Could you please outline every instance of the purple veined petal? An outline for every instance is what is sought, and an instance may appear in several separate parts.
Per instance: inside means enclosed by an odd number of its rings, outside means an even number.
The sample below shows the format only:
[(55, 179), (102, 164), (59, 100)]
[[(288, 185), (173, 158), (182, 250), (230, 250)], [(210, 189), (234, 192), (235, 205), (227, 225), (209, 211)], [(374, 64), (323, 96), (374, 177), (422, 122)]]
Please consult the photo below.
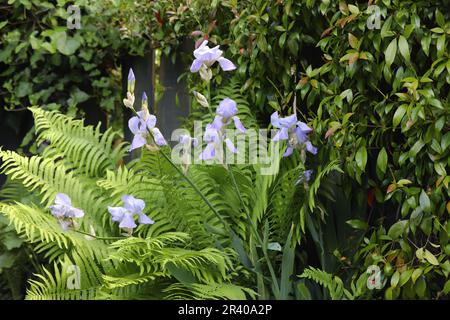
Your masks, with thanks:
[(223, 71), (231, 71), (236, 69), (236, 67), (230, 60), (223, 57), (221, 57), (216, 60), (219, 62), (220, 66), (221, 67)]
[[(216, 129), (213, 125), (209, 124), (206, 127), (204, 135), (204, 139), (206, 143), (215, 142), (218, 138), (218, 129)], [(218, 117), (220, 116), (215, 116)]]
[(136, 227), (137, 226), (134, 220), (133, 215), (132, 213), (126, 212), (125, 213), (119, 225), (120, 228), (125, 228), (132, 229)]
[(295, 133), (297, 137), (297, 140), (301, 143), (306, 143), (308, 140), (308, 138), (307, 134), (298, 127), (295, 129)]
[(288, 144), (286, 151), (284, 152), (283, 157), (289, 157), (293, 152), (294, 148), (292, 144)]
[(130, 118), (128, 122), (128, 126), (130, 130), (133, 134), (136, 134), (141, 133), (142, 128), (141, 130), (142, 123), (141, 119), (137, 116), (133, 116), (135, 117)]
[(271, 116), (271, 122), (272, 126), (277, 127), (275, 128), (280, 128), (281, 126), (279, 120), (278, 112), (276, 110)]
[(297, 123), (297, 128), (301, 130), (303, 133), (307, 134), (311, 132), (312, 132), (312, 128), (309, 127), (306, 123), (299, 121)]
[(193, 73), (195, 73), (199, 71), (203, 63), (203, 61), (197, 58), (197, 59), (194, 60), (190, 68), (190, 72)]
[(306, 150), (311, 153), (311, 154), (316, 155), (318, 150), (317, 149), (317, 148), (312, 145), (310, 141), (308, 141), (304, 144), (306, 145)]
[(80, 218), (84, 216), (85, 214), (83, 210), (76, 208), (71, 208), (68, 212), (66, 216), (67, 217), (76, 218)]
[(71, 205), (71, 201), (70, 197), (66, 194), (62, 193), (58, 193), (55, 198), (55, 204), (62, 205), (72, 206)]
[(306, 170), (304, 173), (305, 180), (308, 181), (310, 180), (313, 173), (313, 170)]
[(145, 145), (147, 141), (145, 137), (140, 134), (136, 134), (134, 137), (129, 151), (131, 151), (140, 148)]
[(124, 203), (124, 209), (125, 209), (133, 213), (140, 213), (144, 210), (145, 206), (145, 202), (141, 199), (137, 199), (131, 195), (125, 195), (121, 197), (121, 198)]
[(199, 145), (199, 142), (197, 138), (192, 138), (192, 144), (195, 148), (196, 147)]
[(292, 115), (287, 117), (281, 118), (279, 118), (279, 122), (281, 126), (286, 128), (290, 128), (296, 125), (297, 121), (297, 116), (295, 113)]
[(122, 220), (124, 215), (126, 211), (123, 207), (108, 207), (108, 210), (112, 217), (112, 221), (118, 222)]
[(142, 224), (154, 224), (155, 222), (146, 215), (144, 214), (139, 214), (139, 223)]
[(220, 115), (216, 115), (211, 125), (211, 128), (216, 130), (220, 130), (223, 126), (223, 117)]
[(146, 120), (146, 125), (149, 130), (151, 130), (155, 127), (157, 120), (156, 116), (152, 115), (148, 115), (147, 119)]
[(240, 117), (235, 116), (233, 117), (234, 123), (236, 128), (243, 133), (247, 132), (246, 131), (246, 129), (243, 125), (239, 118)]
[(167, 145), (167, 143), (162, 134), (158, 128), (153, 128), (152, 131), (155, 142), (158, 146), (163, 146)]
[(289, 140), (288, 129), (284, 127), (282, 127), (276, 134), (274, 138), (271, 140), (275, 141), (284, 140)]
[(227, 147), (230, 151), (234, 153), (238, 153), (238, 152), (237, 148), (236, 148), (231, 140), (227, 138), (226, 140), (225, 138), (225, 142)]
[(202, 160), (209, 160), (214, 159), (216, 154), (215, 149), (214, 143), (208, 143), (204, 150), (202, 152), (199, 157)]
[(58, 218), (61, 217), (65, 216), (66, 211), (67, 207), (66, 205), (57, 205), (59, 204), (55, 205), (49, 206), (49, 210), (50, 209), (53, 216)]
[(237, 110), (237, 105), (235, 101), (229, 98), (224, 98), (219, 104), (216, 111), (217, 114), (227, 119), (231, 118), (237, 114), (238, 108)]

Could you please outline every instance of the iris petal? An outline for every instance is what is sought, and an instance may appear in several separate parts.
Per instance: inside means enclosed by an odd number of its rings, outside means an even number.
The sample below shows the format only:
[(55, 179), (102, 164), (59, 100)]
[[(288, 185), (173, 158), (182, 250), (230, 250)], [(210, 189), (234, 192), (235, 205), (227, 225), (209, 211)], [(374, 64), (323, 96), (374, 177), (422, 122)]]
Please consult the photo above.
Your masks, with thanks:
[(199, 59), (195, 59), (192, 64), (190, 68), (190, 71), (193, 73), (198, 72), (200, 69), (203, 63), (203, 61)]
[(285, 140), (289, 139), (289, 135), (288, 128), (283, 128), (285, 127), (281, 128), (280, 133), (280, 139)]
[(277, 127), (275, 128), (280, 128), (281, 126), (279, 120), (278, 112), (276, 110), (271, 116), (271, 122), (272, 126)]
[(130, 149), (130, 151), (137, 149), (145, 145), (147, 141), (146, 142), (146, 138), (139, 134), (136, 134), (133, 139)]
[(215, 155), (215, 147), (213, 143), (208, 143), (207, 145), (200, 155), (200, 159), (203, 160), (209, 160), (214, 159)]
[(124, 215), (126, 211), (124, 208), (120, 207), (108, 207), (108, 210), (109, 212), (112, 216), (112, 220), (118, 222), (122, 220)]
[(236, 115), (238, 110), (237, 105), (235, 101), (229, 98), (225, 98), (220, 102), (218, 107), (216, 111), (218, 115), (222, 116), (227, 119), (232, 117)]
[(53, 205), (48, 208), (51, 210), (53, 216), (57, 217), (61, 217), (65, 216), (66, 209), (66, 205)]
[(294, 126), (297, 122), (297, 116), (295, 113), (292, 115), (287, 117), (281, 118), (279, 118), (279, 121), (280, 125), (286, 128), (290, 128)]
[(297, 125), (300, 130), (304, 133), (306, 134), (311, 132), (312, 130), (312, 128), (311, 128), (306, 124), (300, 121), (296, 123), (298, 124)]
[(134, 134), (136, 134), (140, 132), (141, 122), (140, 118), (136, 116), (129, 119), (128, 124), (130, 131)]
[(292, 144), (288, 144), (287, 148), (284, 154), (283, 153), (283, 157), (287, 157), (291, 155), (293, 152), (294, 148)]
[(130, 195), (125, 195), (121, 198), (124, 202), (124, 208), (129, 211), (137, 214), (143, 211), (145, 207), (145, 203), (144, 201), (140, 199), (136, 199), (136, 198)]
[(84, 212), (83, 210), (76, 208), (71, 208), (70, 213), (70, 217), (79, 218), (83, 217), (85, 213)]
[(229, 60), (223, 57), (219, 57), (217, 61), (219, 62), (220, 66), (221, 67), (223, 71), (231, 71), (236, 69), (236, 66)]
[(219, 115), (216, 115), (212, 123), (211, 128), (212, 128), (216, 130), (220, 130), (223, 126), (223, 117)]
[(154, 138), (155, 141), (158, 146), (162, 146), (167, 145), (167, 143), (164, 138), (162, 134), (158, 128), (153, 128), (152, 131)]
[(71, 200), (69, 196), (63, 193), (58, 193), (55, 198), (55, 203), (60, 205), (64, 205), (71, 206)]
[(157, 121), (156, 116), (152, 115), (149, 115), (146, 120), (146, 124), (147, 128), (151, 130), (152, 129), (155, 127)]
[(225, 138), (225, 141), (226, 145), (231, 152), (235, 153), (239, 152), (238, 151), (231, 140), (227, 138), (226, 140)]
[(154, 224), (155, 222), (146, 215), (144, 214), (139, 214), (139, 223), (142, 224)]
[(308, 138), (305, 132), (303, 131), (298, 127), (295, 129), (295, 133), (297, 137), (297, 140), (301, 143), (306, 143), (308, 139)]
[(120, 224), (119, 225), (120, 228), (127, 228), (132, 229), (136, 227), (137, 226), (133, 218), (133, 215), (127, 212), (124, 215), (122, 220)]
[(317, 154), (317, 148), (312, 145), (310, 141), (307, 141), (306, 144), (306, 150), (312, 154), (315, 155)]
[(234, 123), (236, 128), (243, 133), (245, 133), (246, 132), (246, 128), (245, 128), (240, 120), (237, 116), (235, 116), (233, 117)]

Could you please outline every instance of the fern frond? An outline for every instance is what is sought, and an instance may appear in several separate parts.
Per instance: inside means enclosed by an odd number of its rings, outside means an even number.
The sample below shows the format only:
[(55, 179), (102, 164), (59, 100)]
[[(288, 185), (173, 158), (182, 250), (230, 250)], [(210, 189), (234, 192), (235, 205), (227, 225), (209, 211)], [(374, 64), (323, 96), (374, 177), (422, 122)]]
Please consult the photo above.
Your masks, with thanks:
[[(136, 265), (140, 270), (140, 274), (156, 274), (170, 276), (174, 276), (173, 272), (174, 268), (186, 271), (202, 282), (221, 281), (227, 278), (227, 273), (231, 268), (231, 260), (222, 252), (213, 248), (206, 248), (199, 250), (191, 250), (180, 247), (179, 246), (188, 239), (187, 235), (182, 233), (167, 233), (158, 237), (145, 239), (139, 238), (130, 238), (118, 241), (112, 244), (112, 251), (109, 258), (120, 262), (127, 262)], [(174, 241), (179, 242), (178, 246), (174, 246)]]
[(167, 294), (166, 299), (183, 300), (215, 300), (219, 299), (236, 300), (246, 300), (249, 296), (252, 300), (258, 295), (253, 290), (243, 287), (227, 283), (217, 284), (181, 284), (177, 283), (172, 285), (166, 290)]
[(70, 277), (77, 276), (66, 272), (68, 264), (64, 263), (60, 264), (54, 262), (53, 267), (53, 272), (43, 267), (44, 274), (36, 274), (34, 279), (29, 279), (29, 287), (27, 290), (25, 300), (89, 300), (94, 299), (97, 293), (98, 287), (95, 287), (83, 289), (70, 286), (69, 282), (71, 282)]
[(34, 156), (30, 158), (22, 156), (12, 151), (4, 151), (0, 150), (0, 159), (4, 161), (2, 168), (4, 173), (8, 175), (10, 179), (20, 181), (28, 191), (38, 191), (42, 198), (41, 202), (46, 207), (50, 205), (56, 195), (61, 192), (68, 194), (71, 198), (75, 207), (82, 208), (86, 213), (85, 219), (83, 219), (83, 225), (98, 225), (107, 212), (107, 202), (100, 192), (95, 188), (95, 184), (90, 184), (90, 182), (79, 178), (61, 163), (38, 156)]
[(100, 124), (95, 127), (84, 125), (82, 120), (75, 120), (68, 116), (52, 111), (46, 111), (41, 108), (33, 107), (29, 108), (35, 119), (35, 125), (38, 136), (38, 143), (49, 141), (50, 145), (46, 150), (47, 156), (56, 158), (62, 157), (74, 164), (81, 172), (93, 177), (103, 176), (106, 170), (115, 168), (126, 152), (125, 143), (122, 143), (114, 147), (113, 144), (119, 134), (109, 129), (105, 133), (101, 133)]
[(324, 271), (313, 267), (308, 267), (310, 268), (305, 269), (303, 273), (298, 277), (302, 278), (306, 278), (312, 280), (327, 289), (329, 292), (331, 299), (335, 300), (340, 299), (344, 299), (346, 298), (351, 299), (352, 297), (351, 293), (347, 290), (344, 287), (343, 281), (337, 276), (333, 276), (333, 275)]

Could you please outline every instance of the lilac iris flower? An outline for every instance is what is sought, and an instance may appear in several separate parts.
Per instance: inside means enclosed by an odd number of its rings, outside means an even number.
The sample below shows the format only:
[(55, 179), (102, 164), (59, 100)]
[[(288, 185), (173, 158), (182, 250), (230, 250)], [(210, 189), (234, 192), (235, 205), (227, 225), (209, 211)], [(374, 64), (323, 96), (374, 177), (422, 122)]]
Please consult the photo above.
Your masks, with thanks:
[(238, 111), (236, 102), (230, 98), (226, 98), (219, 103), (216, 111), (216, 115), (212, 123), (207, 125), (204, 137), (204, 140), (208, 143), (204, 150), (200, 155), (200, 159), (205, 160), (210, 160), (216, 157), (217, 153), (217, 148), (221, 149), (224, 141), (228, 149), (232, 152), (237, 153), (238, 151), (231, 140), (225, 136), (225, 132), (226, 126), (230, 124), (233, 119), (234, 125), (241, 133), (245, 133), (246, 129), (240, 120), (236, 115)]
[(317, 154), (317, 148), (313, 146), (309, 140), (308, 135), (312, 130), (311, 128), (301, 121), (297, 121), (297, 117), (296, 114), (286, 117), (280, 118), (277, 111), (271, 115), (271, 122), (274, 127), (279, 129), (272, 140), (275, 141), (288, 140), (288, 145), (283, 157), (287, 157), (291, 155), (295, 147), (300, 147), (304, 145), (307, 151), (313, 154)]
[(168, 145), (159, 129), (155, 127), (157, 120), (155, 116), (150, 114), (146, 105), (147, 97), (144, 91), (142, 102), (143, 108), (141, 111), (137, 112), (137, 116), (130, 118), (128, 123), (130, 131), (133, 133), (134, 137), (131, 146), (130, 151), (137, 149), (143, 146), (147, 143), (147, 138), (149, 135), (148, 129), (153, 134), (154, 142), (159, 146)]
[(191, 66), (190, 71), (194, 73), (199, 71), (202, 66), (206, 66), (208, 68), (212, 66), (216, 61), (219, 62), (220, 66), (224, 71), (228, 71), (235, 70), (236, 66), (229, 60), (223, 57), (223, 51), (219, 49), (220, 45), (210, 49), (207, 45), (209, 40), (204, 40), (200, 46), (194, 51), (194, 55), (195, 59)]
[(57, 218), (63, 230), (67, 230), (70, 227), (74, 227), (75, 225), (74, 218), (80, 218), (84, 216), (84, 212), (80, 209), (73, 207), (69, 196), (63, 193), (57, 193), (55, 200), (55, 204), (49, 207), (51, 211), (53, 216)]
[(108, 207), (108, 211), (112, 216), (112, 220), (116, 222), (120, 222), (119, 227), (122, 228), (131, 230), (137, 227), (136, 223), (134, 219), (137, 214), (139, 217), (138, 222), (141, 224), (154, 224), (155, 222), (142, 212), (145, 207), (145, 203), (142, 199), (137, 199), (130, 195), (125, 195), (121, 198), (124, 203), (123, 207)]

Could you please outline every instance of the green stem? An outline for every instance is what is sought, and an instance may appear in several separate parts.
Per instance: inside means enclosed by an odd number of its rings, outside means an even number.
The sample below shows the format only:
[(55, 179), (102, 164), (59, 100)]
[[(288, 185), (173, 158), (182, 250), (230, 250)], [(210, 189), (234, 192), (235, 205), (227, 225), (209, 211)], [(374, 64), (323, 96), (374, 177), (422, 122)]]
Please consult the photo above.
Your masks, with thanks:
[(126, 237), (100, 237), (78, 230), (73, 230), (74, 232), (89, 236), (98, 240), (117, 240), (126, 239)]
[(208, 108), (211, 116), (213, 117), (213, 113), (211, 107), (211, 85), (210, 81), (207, 81), (207, 94)]
[(227, 164), (227, 168), (231, 178), (234, 187), (236, 192), (237, 193), (241, 203), (241, 205), (252, 228), (252, 230), (258, 242), (262, 249), (267, 266), (271, 275), (275, 291), (275, 296), (278, 296), (279, 288), (278, 281), (271, 262), (267, 253), (267, 249), (264, 245), (263, 241), (257, 230), (256, 226), (247, 209), (246, 208), (244, 201), (241, 194), (233, 172), (229, 164)]

